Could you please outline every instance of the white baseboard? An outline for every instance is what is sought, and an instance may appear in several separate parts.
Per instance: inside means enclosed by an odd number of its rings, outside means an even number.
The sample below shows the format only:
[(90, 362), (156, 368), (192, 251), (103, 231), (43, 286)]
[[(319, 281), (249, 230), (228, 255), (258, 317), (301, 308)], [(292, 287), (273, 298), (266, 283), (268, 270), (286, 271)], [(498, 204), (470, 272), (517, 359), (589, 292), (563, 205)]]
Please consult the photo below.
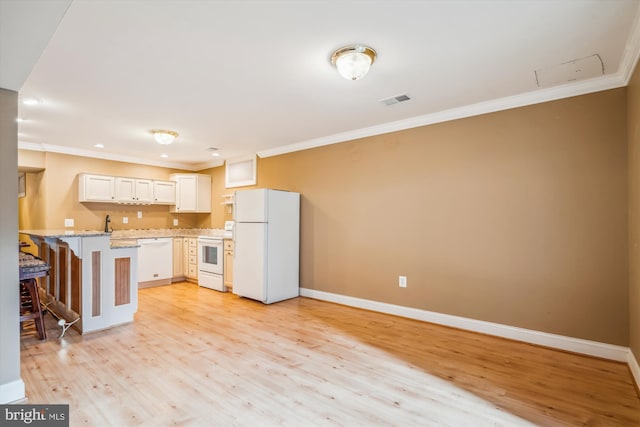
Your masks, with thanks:
[[(629, 348), (625, 347), (548, 333), (500, 324), (407, 307), (309, 289), (300, 287), (300, 295), (306, 297), (403, 317), (457, 328), (544, 346), (597, 357), (623, 362), (628, 362), (631, 357)], [(634, 374), (637, 383), (640, 374)]]
[(635, 381), (637, 388), (640, 389), (640, 366), (631, 349), (629, 349), (627, 362), (632, 374), (633, 378)]
[(21, 401), (25, 399), (25, 386), (23, 381), (20, 379), (4, 384), (0, 384), (0, 404), (7, 404)]

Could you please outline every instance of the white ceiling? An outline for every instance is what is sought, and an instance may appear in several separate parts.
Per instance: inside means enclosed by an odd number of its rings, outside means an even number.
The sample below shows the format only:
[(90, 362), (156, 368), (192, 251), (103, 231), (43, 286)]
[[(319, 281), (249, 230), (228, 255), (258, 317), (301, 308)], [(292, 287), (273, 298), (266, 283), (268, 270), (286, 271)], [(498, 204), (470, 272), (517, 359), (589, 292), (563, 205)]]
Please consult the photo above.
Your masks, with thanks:
[[(43, 102), (37, 106), (20, 105), (19, 147), (63, 152), (196, 170), (219, 164), (224, 159), (255, 153), (264, 156), (538, 102), (626, 85), (638, 55), (637, 0), (489, 1), (223, 1), (219, 0), (181, 1), (87, 1), (73, 0), (46, 48), (21, 87), (12, 87), (7, 78), (22, 61), (0, 61), (0, 85), (20, 92), (21, 97), (37, 97)], [(604, 66), (604, 76), (539, 89), (534, 70), (545, 69), (598, 53)], [(342, 79), (328, 60), (333, 50), (352, 43), (365, 43), (376, 49), (379, 55), (368, 76), (355, 82)], [(11, 47), (27, 45), (33, 26), (47, 25), (39, 21), (24, 22), (24, 16), (8, 16), (1, 22), (19, 22), (14, 31), (1, 33)], [(162, 127), (180, 132), (177, 141), (167, 148), (155, 144), (149, 130)], [(387, 107), (379, 100), (406, 92), (413, 100)], [(219, 147), (220, 159), (212, 158), (207, 147)], [(93, 148), (96, 143), (105, 144), (103, 149)]]

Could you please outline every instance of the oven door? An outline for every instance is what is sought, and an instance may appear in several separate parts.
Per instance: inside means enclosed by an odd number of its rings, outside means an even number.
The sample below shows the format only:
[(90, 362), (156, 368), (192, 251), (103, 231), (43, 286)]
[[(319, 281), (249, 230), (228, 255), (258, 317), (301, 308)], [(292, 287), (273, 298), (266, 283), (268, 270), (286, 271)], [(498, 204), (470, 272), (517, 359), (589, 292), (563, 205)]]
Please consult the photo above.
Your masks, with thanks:
[(223, 245), (222, 240), (216, 239), (198, 239), (198, 270), (211, 273), (223, 275)]

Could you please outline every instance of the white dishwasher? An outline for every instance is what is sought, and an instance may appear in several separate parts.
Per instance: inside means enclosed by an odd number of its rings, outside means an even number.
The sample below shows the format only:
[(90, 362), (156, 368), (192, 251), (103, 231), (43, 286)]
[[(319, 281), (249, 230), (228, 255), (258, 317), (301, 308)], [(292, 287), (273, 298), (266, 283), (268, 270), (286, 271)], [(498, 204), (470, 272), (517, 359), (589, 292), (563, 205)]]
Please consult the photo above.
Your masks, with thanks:
[(172, 246), (173, 238), (145, 238), (143, 239), (138, 239), (139, 248), (138, 253), (138, 281), (143, 282), (167, 279), (172, 279)]

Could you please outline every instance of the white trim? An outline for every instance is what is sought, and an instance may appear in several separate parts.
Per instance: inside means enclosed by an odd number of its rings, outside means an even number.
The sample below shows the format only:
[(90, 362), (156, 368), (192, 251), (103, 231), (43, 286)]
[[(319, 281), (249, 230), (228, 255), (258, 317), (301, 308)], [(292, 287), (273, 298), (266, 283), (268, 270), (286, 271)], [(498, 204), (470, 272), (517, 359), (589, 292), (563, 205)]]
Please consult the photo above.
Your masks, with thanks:
[(639, 390), (640, 388), (640, 366), (631, 349), (629, 349), (628, 353), (627, 362), (633, 378), (635, 380), (636, 386)]
[(383, 124), (313, 139), (261, 151), (257, 153), (259, 157), (263, 158), (352, 140), (439, 123), (520, 107), (607, 90), (625, 86), (625, 82), (620, 73), (615, 73), (596, 78), (588, 79), (564, 85), (532, 91), (512, 96), (501, 98), (441, 111)]
[(618, 72), (621, 75), (626, 87), (632, 75), (638, 61), (640, 54), (640, 3), (637, 8), (636, 12), (622, 57), (619, 65)]
[(309, 289), (300, 287), (300, 295), (306, 297), (317, 299), (374, 311), (423, 321), (496, 336), (543, 346), (627, 363), (629, 348), (625, 347), (570, 337), (494, 323), (396, 305)]
[[(627, 86), (640, 57), (640, 5), (639, 3), (617, 71), (603, 76), (525, 93), (435, 112), (410, 118), (298, 142), (287, 145), (259, 151), (257, 155), (262, 158), (274, 156), (342, 142), (464, 118), (577, 96)], [(196, 164), (146, 161), (135, 157), (109, 154), (93, 151), (53, 145), (18, 142), (19, 149), (54, 152), (110, 160), (180, 169), (191, 171), (198, 171), (222, 165), (223, 160), (218, 160)]]
[(20, 401), (25, 399), (25, 387), (24, 383), (22, 379), (17, 380), (4, 384), (0, 384), (0, 404), (6, 404), (15, 402)]
[[(40, 144), (18, 141), (18, 148), (24, 150), (50, 152), (85, 157), (116, 161), (154, 166), (191, 171), (198, 171), (197, 167), (208, 164), (205, 163), (196, 165), (185, 163), (154, 161), (145, 160), (134, 156), (119, 155), (76, 148), (49, 144)], [(219, 167), (219, 162), (215, 162)]]

